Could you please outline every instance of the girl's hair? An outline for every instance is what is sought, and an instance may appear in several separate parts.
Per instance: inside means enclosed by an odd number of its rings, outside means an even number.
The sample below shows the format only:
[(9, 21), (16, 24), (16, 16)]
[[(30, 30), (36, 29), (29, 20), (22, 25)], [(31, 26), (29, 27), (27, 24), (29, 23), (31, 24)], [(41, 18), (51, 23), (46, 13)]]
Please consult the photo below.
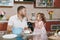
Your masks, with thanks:
[(46, 23), (46, 19), (44, 14), (43, 13), (39, 13), (36, 15), (40, 15), (42, 19), (43, 22)]

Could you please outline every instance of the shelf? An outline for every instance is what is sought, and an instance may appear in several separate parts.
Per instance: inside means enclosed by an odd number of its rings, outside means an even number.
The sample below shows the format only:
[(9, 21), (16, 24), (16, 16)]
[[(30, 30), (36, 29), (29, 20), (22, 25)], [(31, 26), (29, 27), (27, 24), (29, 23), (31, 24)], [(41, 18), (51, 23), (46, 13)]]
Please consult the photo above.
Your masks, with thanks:
[(21, 4), (33, 4), (35, 2), (29, 1), (23, 1), (25, 2), (21, 1), (14, 1), (14, 3)]
[(0, 6), (0, 8), (12, 8), (14, 6)]

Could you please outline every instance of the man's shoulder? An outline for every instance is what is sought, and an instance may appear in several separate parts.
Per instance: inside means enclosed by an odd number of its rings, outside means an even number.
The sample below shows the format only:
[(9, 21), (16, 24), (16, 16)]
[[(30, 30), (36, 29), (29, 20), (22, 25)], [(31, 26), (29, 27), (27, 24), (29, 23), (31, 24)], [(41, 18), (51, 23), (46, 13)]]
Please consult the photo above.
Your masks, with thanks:
[(10, 19), (14, 19), (18, 16), (16, 15), (14, 15), (10, 17)]
[(16, 18), (17, 16), (18, 15), (14, 15), (9, 18)]
[(24, 20), (27, 21), (28, 20), (27, 17), (24, 17)]

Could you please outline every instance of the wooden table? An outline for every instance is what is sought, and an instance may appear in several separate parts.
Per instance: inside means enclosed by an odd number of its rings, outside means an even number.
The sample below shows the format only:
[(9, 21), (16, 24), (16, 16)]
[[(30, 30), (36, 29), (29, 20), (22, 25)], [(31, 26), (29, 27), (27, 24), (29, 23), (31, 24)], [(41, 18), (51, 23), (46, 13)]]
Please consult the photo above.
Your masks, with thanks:
[(52, 36), (47, 37), (52, 40), (60, 40), (60, 36), (56, 36), (52, 35)]

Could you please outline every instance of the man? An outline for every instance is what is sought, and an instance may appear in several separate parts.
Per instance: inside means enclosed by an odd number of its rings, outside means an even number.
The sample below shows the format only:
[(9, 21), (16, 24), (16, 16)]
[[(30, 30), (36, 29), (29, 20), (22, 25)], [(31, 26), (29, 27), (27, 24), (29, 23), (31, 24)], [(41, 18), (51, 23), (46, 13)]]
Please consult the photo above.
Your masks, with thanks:
[(23, 6), (19, 6), (17, 9), (17, 14), (11, 17), (10, 18), (8, 22), (7, 32), (10, 33), (11, 32), (13, 27), (17, 27), (15, 28), (19, 27), (23, 29), (23, 30), (28, 29), (26, 16), (26, 8)]

